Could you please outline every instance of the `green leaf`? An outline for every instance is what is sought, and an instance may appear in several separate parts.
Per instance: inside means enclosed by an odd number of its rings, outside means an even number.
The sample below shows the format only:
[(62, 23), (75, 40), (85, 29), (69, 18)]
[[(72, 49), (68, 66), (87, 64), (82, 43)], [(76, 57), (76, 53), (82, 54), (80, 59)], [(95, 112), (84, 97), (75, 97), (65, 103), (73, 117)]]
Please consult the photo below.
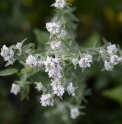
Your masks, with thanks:
[(100, 42), (100, 34), (96, 32), (94, 33), (84, 42), (83, 46), (86, 47), (93, 47), (97, 42), (97, 46), (98, 45), (102, 44)]
[(30, 43), (28, 44), (23, 46), (22, 48), (22, 52), (26, 52), (28, 49), (36, 47), (35, 46), (35, 44), (34, 43)]
[(108, 47), (109, 43), (103, 36), (103, 42), (106, 47), (107, 45)]
[(47, 44), (45, 43), (48, 42), (49, 38), (49, 33), (45, 32), (47, 31), (42, 31), (38, 29), (35, 29), (34, 32), (35, 35), (38, 43), (40, 44), (41, 43), (43, 45)]
[(6, 76), (11, 75), (17, 73), (18, 70), (13, 68), (8, 68), (10, 69), (7, 69), (0, 71), (0, 76)]
[(32, 67), (27, 67), (25, 68), (24, 68), (20, 71), (23, 73), (32, 71)]
[(103, 96), (107, 97), (118, 102), (122, 105), (122, 85), (118, 86), (109, 90), (106, 90), (102, 92)]

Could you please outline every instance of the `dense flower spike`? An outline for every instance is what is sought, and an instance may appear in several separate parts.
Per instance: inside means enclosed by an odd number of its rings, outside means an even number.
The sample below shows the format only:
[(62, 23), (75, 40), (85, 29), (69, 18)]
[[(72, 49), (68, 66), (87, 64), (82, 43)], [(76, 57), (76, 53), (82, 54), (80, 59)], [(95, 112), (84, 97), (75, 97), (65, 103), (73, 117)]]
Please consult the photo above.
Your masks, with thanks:
[[(7, 63), (6, 65), (13, 64), (15, 60), (19, 60), (20, 64), (24, 66), (18, 75), (20, 75), (20, 81), (16, 81), (17, 84), (13, 83), (10, 92), (16, 95), (20, 92), (26, 96), (29, 90), (29, 85), (32, 84), (33, 79), (32, 75), (37, 74), (36, 77), (40, 72), (40, 76), (43, 81), (43, 77), (47, 72), (46, 79), (48, 75), (48, 81), (44, 79), (44, 82), (35, 82), (36, 86), (35, 88), (43, 93), (40, 98), (40, 103), (44, 106), (54, 106), (54, 97), (56, 98), (58, 97), (62, 99), (66, 90), (69, 95), (73, 96), (73, 100), (66, 99), (70, 101), (69, 103), (61, 103), (70, 108), (70, 114), (72, 119), (76, 119), (80, 114), (79, 108), (82, 103), (78, 102), (83, 100), (84, 96), (81, 99), (81, 95), (83, 95), (84, 89), (75, 92), (77, 88), (73, 85), (72, 81), (75, 80), (75, 85), (85, 88), (85, 84), (80, 81), (74, 79), (78, 75), (73, 72), (75, 67), (76, 70), (77, 65), (83, 70), (91, 66), (92, 61), (98, 61), (102, 60), (104, 64), (104, 70), (111, 71), (113, 70), (114, 66), (122, 62), (122, 52), (119, 47), (114, 44), (109, 43), (108, 46), (88, 48), (84, 48), (78, 47), (78, 44), (75, 44), (75, 34), (76, 24), (74, 23), (77, 20), (73, 14), (72, 15), (73, 9), (67, 4), (65, 0), (56, 0), (53, 5), (56, 9), (56, 13), (54, 17), (51, 22), (46, 23), (46, 28), (50, 34), (47, 44), (47, 48), (46, 46), (45, 49), (34, 49), (34, 45), (31, 43), (22, 47), (23, 43), (26, 39), (19, 43), (7, 48), (5, 44), (1, 49), (1, 53), (0, 54)], [(2, 72), (4, 76), (12, 74), (10, 72), (5, 74), (6, 70)], [(71, 104), (76, 104), (77, 107), (73, 109)], [(50, 79), (51, 83), (47, 83)]]
[(20, 91), (20, 86), (14, 83), (13, 82), (11, 89), (11, 91), (10, 92), (15, 94), (13, 95), (17, 95)]
[(79, 110), (76, 108), (71, 108), (70, 113), (72, 119), (76, 119), (80, 114)]

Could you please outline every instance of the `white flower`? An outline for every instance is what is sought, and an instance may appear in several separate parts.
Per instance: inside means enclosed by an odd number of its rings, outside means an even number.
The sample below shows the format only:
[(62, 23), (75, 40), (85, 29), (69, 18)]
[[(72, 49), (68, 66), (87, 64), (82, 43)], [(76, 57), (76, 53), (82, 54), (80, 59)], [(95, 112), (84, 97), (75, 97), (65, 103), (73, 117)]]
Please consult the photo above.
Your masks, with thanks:
[(54, 22), (48, 22), (50, 23), (46, 23), (46, 27), (49, 32), (53, 34), (55, 34), (59, 33), (60, 29), (60, 25), (58, 23)]
[(104, 66), (107, 71), (112, 71), (113, 69), (113, 63), (112, 65), (109, 61), (108, 63), (105, 59), (104, 64)]
[(61, 85), (57, 84), (52, 87), (53, 91), (53, 93), (57, 95), (58, 96), (62, 96), (64, 93), (65, 92), (63, 87)]
[(80, 67), (82, 68), (91, 67), (91, 64), (90, 64), (92, 61), (92, 56), (88, 54), (89, 55), (87, 55), (79, 60), (79, 62), (78, 62)]
[(64, 39), (67, 33), (65, 32), (67, 31), (61, 30), (57, 36), (59, 37), (57, 38)]
[(8, 64), (13, 64), (15, 60), (14, 57), (14, 50), (13, 52), (12, 48), (5, 47), (7, 46), (5, 45), (4, 44), (2, 49), (1, 47), (1, 51), (0, 55), (3, 57), (4, 61), (8, 61), (10, 63)]
[(48, 72), (49, 77), (57, 78), (61, 78), (62, 77), (61, 72), (62, 68), (59, 63), (60, 58), (54, 58), (47, 56), (47, 57), (46, 61), (43, 62), (45, 66), (45, 72)]
[(76, 119), (80, 114), (79, 110), (76, 108), (71, 108), (70, 113), (72, 119)]
[(11, 89), (11, 91), (10, 92), (15, 94), (13, 95), (17, 95), (20, 91), (20, 86), (14, 83), (13, 82)]
[(71, 94), (73, 95), (71, 96), (75, 96), (75, 86), (74, 88), (72, 81), (67, 88), (68, 93)]
[(54, 75), (55, 71), (55, 64), (52, 59), (52, 57), (47, 56), (46, 62), (45, 60), (44, 62), (45, 68), (45, 72), (49, 72), (48, 73), (50, 76), (51, 77)]
[(41, 91), (43, 87), (42, 83), (35, 82), (37, 86), (34, 88), (37, 88), (38, 91)]
[(27, 59), (26, 60), (26, 64), (32, 67), (36, 67), (37, 66), (37, 62), (36, 58), (32, 55), (29, 55)]
[(110, 61), (113, 65), (117, 65), (122, 59), (122, 58), (117, 56), (118, 55), (113, 55), (110, 57)]
[(65, 7), (66, 3), (66, 1), (64, 0), (56, 0), (56, 1), (52, 6), (56, 7), (57, 9), (61, 9)]
[(72, 60), (72, 63), (75, 65), (79, 64), (78, 63), (78, 58), (76, 58)]
[(110, 54), (115, 54), (118, 50), (115, 45), (115, 44), (111, 45), (107, 47), (107, 52)]
[(54, 99), (51, 97), (54, 97), (50, 94), (45, 94), (40, 97), (41, 102), (39, 102), (43, 105), (41, 106), (53, 106), (54, 104)]
[(60, 47), (61, 45), (61, 41), (57, 42), (51, 42), (50, 46), (51, 46), (52, 49), (55, 49)]
[(8, 56), (9, 51), (8, 47), (5, 46), (7, 45), (3, 45), (3, 48), (1, 48), (1, 53), (0, 53), (2, 57)]
[(64, 89), (61, 85), (61, 83), (59, 79), (57, 78), (53, 80), (52, 79), (51, 87), (52, 85), (53, 94), (56, 94), (58, 96), (62, 96), (64, 93)]

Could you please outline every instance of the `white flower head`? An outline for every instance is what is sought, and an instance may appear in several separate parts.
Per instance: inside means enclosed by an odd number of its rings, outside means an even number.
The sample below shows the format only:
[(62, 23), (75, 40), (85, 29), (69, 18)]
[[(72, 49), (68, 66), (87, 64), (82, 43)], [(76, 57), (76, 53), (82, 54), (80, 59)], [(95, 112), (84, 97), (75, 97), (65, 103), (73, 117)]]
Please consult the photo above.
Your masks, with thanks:
[(14, 61), (14, 60), (13, 56), (14, 58), (14, 51), (10, 48), (6, 47), (6, 45), (3, 45), (3, 48), (1, 48), (1, 53), (0, 54), (4, 59), (4, 61), (9, 61), (12, 65)]
[(76, 108), (71, 108), (70, 113), (72, 119), (76, 119), (80, 114), (80, 111)]
[(73, 96), (75, 96), (75, 87), (74, 87), (72, 82), (70, 83), (69, 84), (67, 88), (68, 93), (72, 95)]
[(38, 86), (34, 87), (39, 91), (41, 91), (43, 87), (42, 83), (35, 82), (35, 84)]
[(56, 34), (59, 33), (60, 29), (60, 24), (59, 24), (55, 22), (48, 22), (50, 23), (46, 23), (46, 27), (48, 31), (52, 34)]
[(113, 69), (113, 63), (112, 65), (109, 61), (108, 63), (105, 59), (104, 64), (104, 66), (107, 71), (112, 71)]
[(57, 41), (59, 42), (51, 42), (50, 46), (51, 46), (52, 49), (56, 49), (60, 47), (61, 45), (61, 41)]
[(87, 55), (79, 60), (79, 62), (78, 62), (80, 67), (82, 68), (91, 67), (91, 64), (90, 64), (92, 61), (92, 56), (88, 54), (89, 55)]
[(63, 87), (61, 85), (57, 84), (52, 87), (53, 91), (53, 93), (57, 95), (58, 96), (62, 96), (64, 93), (65, 92)]
[(60, 58), (54, 58), (47, 56), (47, 57), (46, 61), (43, 62), (45, 66), (45, 72), (48, 72), (49, 77), (57, 78), (61, 78), (62, 77), (61, 73), (62, 67), (61, 67), (59, 62), (60, 60)]
[(13, 95), (17, 95), (20, 91), (20, 86), (14, 83), (13, 82), (11, 89), (11, 91), (10, 92), (15, 94)]
[(61, 9), (65, 7), (66, 3), (66, 1), (64, 0), (56, 0), (56, 1), (52, 6), (56, 7), (57, 9)]
[(37, 62), (36, 58), (32, 55), (29, 55), (26, 60), (26, 64), (32, 67), (36, 67), (37, 66)]
[(107, 47), (107, 52), (110, 54), (114, 54), (119, 50), (117, 49), (115, 44), (112, 45), (108, 46)]
[(3, 48), (1, 48), (1, 53), (0, 53), (2, 57), (8, 56), (9, 51), (8, 47), (5, 46), (7, 45), (3, 45)]
[(110, 61), (113, 65), (117, 65), (122, 59), (122, 58), (117, 56), (118, 55), (113, 55), (110, 57)]
[(40, 97), (41, 102), (39, 102), (43, 105), (41, 106), (53, 106), (54, 104), (54, 99), (51, 97), (54, 97), (50, 94), (45, 94)]

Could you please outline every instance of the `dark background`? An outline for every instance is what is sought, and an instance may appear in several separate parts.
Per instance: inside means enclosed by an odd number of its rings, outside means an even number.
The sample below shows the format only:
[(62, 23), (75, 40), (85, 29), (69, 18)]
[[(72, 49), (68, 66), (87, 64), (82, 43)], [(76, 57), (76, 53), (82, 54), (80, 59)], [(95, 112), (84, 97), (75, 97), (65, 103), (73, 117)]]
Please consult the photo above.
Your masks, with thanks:
[[(86, 82), (88, 87), (92, 89), (92, 95), (87, 97), (88, 103), (82, 103), (87, 106), (83, 111), (87, 114), (84, 116), (80, 116), (77, 120), (61, 121), (61, 123), (71, 124), (71, 122), (74, 124), (122, 124), (122, 74), (122, 64), (115, 67), (114, 71), (110, 72), (101, 72), (102, 66), (101, 64), (97, 64), (95, 63), (92, 68), (85, 71), (87, 78)], [(102, 38), (105, 37), (106, 39), (114, 44), (119, 44), (122, 49), (122, 0), (67, 0), (70, 2), (77, 8), (74, 13), (79, 20), (79, 23), (77, 31), (77, 42), (82, 46), (88, 47), (92, 47), (95, 41), (102, 45)], [(49, 6), (55, 1), (51, 0), (0, 0), (0, 47), (5, 44), (9, 46), (16, 43), (21, 41), (25, 38), (29, 38), (28, 39), (25, 44), (32, 42), (36, 44), (37, 48), (39, 43), (38, 43), (34, 34), (34, 29), (46, 30), (45, 27), (45, 23), (49, 22), (54, 13), (53, 8)], [(52, 117), (46, 117), (44, 113), (48, 110), (50, 111), (50, 108), (43, 108), (39, 102), (39, 95), (32, 85), (29, 96), (29, 100), (25, 100), (21, 101), (19, 95), (15, 96), (12, 94), (10, 94), (11, 84), (18, 78), (17, 74), (12, 76), (4, 77), (0, 77), (0, 124), (56, 124), (60, 119), (60, 115), (58, 118), (54, 116)], [(0, 60), (0, 70), (5, 69), (5, 63), (1, 57)], [(18, 62), (13, 66), (20, 68)]]

